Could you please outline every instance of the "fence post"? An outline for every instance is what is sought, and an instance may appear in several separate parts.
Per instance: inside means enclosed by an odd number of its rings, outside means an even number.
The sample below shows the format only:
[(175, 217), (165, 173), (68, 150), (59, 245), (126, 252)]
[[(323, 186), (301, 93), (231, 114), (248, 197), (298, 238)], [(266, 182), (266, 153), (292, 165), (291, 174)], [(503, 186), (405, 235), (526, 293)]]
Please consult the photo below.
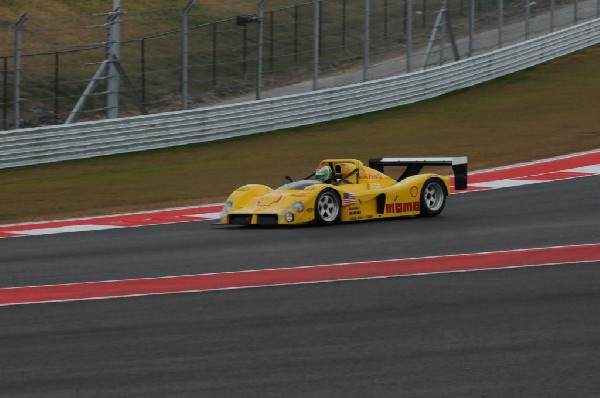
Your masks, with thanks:
[(55, 68), (54, 95), (54, 123), (58, 123), (59, 103), (59, 52), (55, 52)]
[(383, 22), (383, 38), (386, 39), (388, 35), (387, 29), (388, 19), (388, 0), (384, 0), (383, 11), (384, 11)]
[(242, 68), (243, 76), (245, 77), (247, 73), (247, 24), (243, 24), (243, 59)]
[(555, 8), (555, 0), (550, 0), (550, 32), (554, 32), (554, 26)]
[(530, 30), (530, 14), (531, 2), (530, 0), (526, 0), (525, 13), (526, 13), (525, 30), (525, 38), (526, 42), (529, 38)]
[(107, 21), (107, 58), (108, 62), (107, 77), (106, 115), (107, 119), (117, 118), (119, 111), (119, 93), (120, 77), (115, 63), (120, 62), (120, 14), (121, 16), (120, 0), (113, 0), (113, 10)]
[(313, 0), (314, 11), (313, 32), (313, 75), (312, 90), (314, 91), (318, 89), (319, 60), (320, 48), (320, 0)]
[(502, 48), (503, 44), (503, 17), (504, 7), (503, 0), (498, 0), (498, 48)]
[(403, 14), (404, 12), (403, 26), (402, 31), (405, 32), (406, 32), (407, 28), (407, 4), (408, 0), (403, 0)]
[(295, 5), (294, 8), (294, 64), (297, 64), (298, 60), (298, 5)]
[(242, 63), (242, 73), (245, 79), (247, 76), (247, 39), (248, 41), (247, 34), (248, 30), (247, 28), (247, 24), (253, 22), (257, 22), (258, 19), (257, 16), (249, 16), (236, 16), (236, 25), (243, 26), (242, 39), (243, 43), (242, 44), (242, 54), (243, 58)]
[(264, 31), (264, 6), (268, 0), (260, 0), (257, 7), (258, 8), (257, 13), (257, 60), (256, 83), (256, 99), (259, 100), (261, 99), (262, 91), (261, 93), (262, 85), (263, 51)]
[(342, 7), (342, 49), (345, 53), (346, 39), (346, 16), (347, 0), (343, 0)]
[(470, 0), (469, 26), (469, 41), (468, 55), (470, 58), (473, 54), (474, 41), (475, 19), (475, 0)]
[(141, 102), (145, 107), (146, 99), (146, 78), (145, 55), (145, 38), (140, 38), (140, 65), (141, 71), (140, 69), (141, 75)]
[(439, 63), (440, 67), (445, 61), (445, 45), (447, 25), (449, 19), (448, 18), (447, 0), (443, 0), (442, 3), (443, 5), (440, 13), (442, 17), (441, 22), (441, 33), (440, 42)]
[(405, 4), (406, 4), (405, 20), (406, 28), (406, 72), (410, 74), (411, 68), (412, 46), (412, 35), (413, 25), (412, 20), (413, 8), (413, 4), (412, 0), (406, 0)]
[(363, 59), (363, 81), (368, 81), (369, 54), (370, 38), (369, 34), (370, 28), (369, 24), (370, 20), (370, 0), (365, 0), (364, 21), (364, 35), (363, 42), (364, 40)]
[(8, 58), (3, 56), (3, 129), (7, 131), (7, 127), (8, 99)]
[(212, 36), (212, 42), (213, 46), (212, 51), (212, 56), (213, 72), (212, 77), (213, 85), (215, 85), (217, 80), (217, 23), (213, 23)]
[(577, 25), (578, 21), (578, 0), (573, 0), (574, 2), (573, 6), (573, 10), (574, 16), (573, 14), (574, 20), (574, 25)]
[(182, 23), (181, 34), (182, 32), (181, 43), (181, 109), (185, 111), (188, 107), (188, 17), (191, 10), (195, 3), (195, 0), (189, 0), (182, 13)]
[(18, 130), (20, 123), (20, 72), (21, 64), (20, 66), (21, 48), (21, 30), (24, 24), (29, 17), (28, 13), (24, 13), (20, 18), (15, 25), (14, 35), (15, 43), (15, 54), (14, 65), (15, 69), (14, 76), (14, 128)]
[(322, 1), (319, 1), (319, 16), (318, 20), (319, 38), (319, 55), (322, 55), (323, 44), (322, 39), (323, 41), (323, 33), (322, 35), (323, 27), (322, 29), (323, 21), (323, 5)]

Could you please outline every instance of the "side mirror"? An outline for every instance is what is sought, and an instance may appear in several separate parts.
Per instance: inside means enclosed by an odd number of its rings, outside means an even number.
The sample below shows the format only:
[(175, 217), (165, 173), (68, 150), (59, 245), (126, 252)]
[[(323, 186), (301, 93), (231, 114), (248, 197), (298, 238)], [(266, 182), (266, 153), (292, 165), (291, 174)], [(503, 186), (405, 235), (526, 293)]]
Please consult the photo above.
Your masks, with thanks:
[(291, 183), (292, 182), (293, 182), (292, 178), (288, 175), (287, 176), (286, 174), (285, 179)]

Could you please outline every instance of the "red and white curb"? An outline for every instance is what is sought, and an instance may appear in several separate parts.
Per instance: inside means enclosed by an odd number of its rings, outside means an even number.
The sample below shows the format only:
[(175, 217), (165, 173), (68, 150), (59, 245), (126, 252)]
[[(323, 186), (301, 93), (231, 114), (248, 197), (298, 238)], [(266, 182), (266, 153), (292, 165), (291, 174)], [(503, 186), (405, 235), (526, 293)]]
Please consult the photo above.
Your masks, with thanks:
[(600, 149), (588, 152), (580, 153), (532, 162), (518, 164), (510, 166), (475, 172), (469, 174), (469, 191), (485, 190), (512, 187), (563, 180), (581, 177), (600, 175)]
[(0, 306), (41, 303), (60, 302), (185, 293), (258, 287), (321, 283), (341, 281), (375, 279), (415, 275), (477, 271), (565, 264), (591, 263), (600, 261), (600, 243), (592, 244), (455, 255), (365, 262), (310, 266), (291, 268), (268, 269), (206, 274), (92, 282), (52, 285), (17, 287), (0, 289)]
[[(223, 205), (219, 204), (170, 209), (96, 217), (6, 225), (0, 225), (0, 238), (55, 234), (70, 232), (90, 231), (164, 224), (218, 219)], [(469, 188), (466, 192), (504, 188), (596, 175), (600, 175), (600, 149), (588, 152), (580, 153), (532, 162), (470, 173), (469, 178)]]
[(194, 221), (213, 220), (218, 218), (222, 209), (222, 204), (207, 205), (168, 209), (153, 211), (94, 217), (52, 221), (6, 225), (0, 225), (0, 238), (26, 236), (56, 234), (70, 232), (92, 231), (119, 228), (123, 228), (186, 222)]

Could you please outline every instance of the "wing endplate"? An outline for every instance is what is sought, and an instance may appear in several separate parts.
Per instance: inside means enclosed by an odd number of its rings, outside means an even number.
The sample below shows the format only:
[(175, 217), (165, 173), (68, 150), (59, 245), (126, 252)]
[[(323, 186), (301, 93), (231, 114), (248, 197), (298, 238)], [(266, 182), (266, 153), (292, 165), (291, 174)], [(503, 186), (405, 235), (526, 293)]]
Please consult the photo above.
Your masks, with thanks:
[(373, 158), (369, 159), (369, 167), (384, 173), (384, 166), (406, 166), (406, 169), (398, 180), (398, 182), (410, 176), (418, 174), (424, 166), (440, 166), (451, 165), (453, 170), (455, 179), (455, 190), (467, 190), (468, 157), (464, 156), (462, 157), (431, 157), (409, 158)]

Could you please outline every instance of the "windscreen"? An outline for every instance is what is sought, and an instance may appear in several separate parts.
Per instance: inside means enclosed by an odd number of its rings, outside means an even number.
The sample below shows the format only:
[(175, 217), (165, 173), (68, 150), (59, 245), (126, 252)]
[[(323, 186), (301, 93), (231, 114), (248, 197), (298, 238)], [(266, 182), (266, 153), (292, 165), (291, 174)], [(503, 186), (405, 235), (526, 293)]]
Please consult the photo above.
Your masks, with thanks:
[(299, 180), (301, 181), (297, 181), (286, 184), (276, 189), (281, 190), (302, 190), (307, 187), (313, 185), (320, 184), (321, 183), (315, 180)]

